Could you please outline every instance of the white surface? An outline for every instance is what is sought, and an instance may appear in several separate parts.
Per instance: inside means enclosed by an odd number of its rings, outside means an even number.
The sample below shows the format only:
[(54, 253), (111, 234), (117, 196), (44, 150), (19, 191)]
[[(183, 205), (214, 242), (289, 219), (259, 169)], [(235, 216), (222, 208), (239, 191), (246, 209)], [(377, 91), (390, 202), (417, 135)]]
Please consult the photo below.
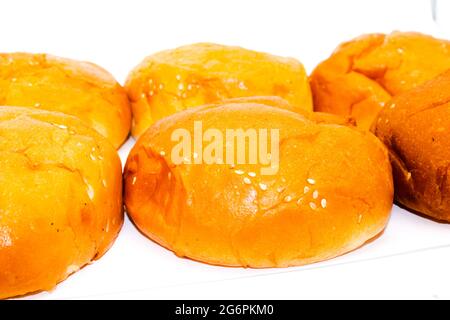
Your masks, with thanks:
[[(432, 22), (429, 0), (320, 1), (195, 1), (16, 1), (2, 1), (0, 25), (1, 34), (0, 51), (20, 51), (43, 52), (94, 62), (108, 69), (122, 82), (129, 70), (149, 53), (197, 41), (210, 41), (240, 46), (298, 58), (304, 63), (309, 71), (320, 61), (328, 56), (338, 43), (363, 33), (416, 30), (439, 35), (446, 34)], [(253, 298), (286, 299), (311, 298), (450, 298), (450, 225), (436, 223), (395, 207), (389, 226), (382, 237), (358, 250), (333, 260), (299, 268), (258, 270), (214, 267), (179, 258), (145, 238), (127, 220), (114, 246), (103, 258), (72, 276), (51, 292), (26, 297), (32, 299), (88, 298)], [(119, 152), (124, 161), (133, 141), (129, 141)]]

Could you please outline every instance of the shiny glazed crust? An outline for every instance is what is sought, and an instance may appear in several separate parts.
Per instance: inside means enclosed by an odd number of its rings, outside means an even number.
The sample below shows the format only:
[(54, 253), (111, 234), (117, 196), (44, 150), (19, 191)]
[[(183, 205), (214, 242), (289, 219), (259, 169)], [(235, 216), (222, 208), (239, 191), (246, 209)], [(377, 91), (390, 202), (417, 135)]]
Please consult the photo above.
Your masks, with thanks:
[(409, 208), (438, 220), (450, 221), (450, 139), (449, 135), (450, 121), (450, 70), (436, 78), (427, 82), (413, 90), (397, 96), (380, 112), (374, 131), (389, 149), (394, 173), (396, 197), (397, 201)]
[(52, 288), (58, 283), (80, 268), (103, 255), (112, 244), (120, 229), (123, 222), (121, 166), (116, 150), (99, 134), (86, 126), (77, 118), (60, 113), (44, 111), (31, 108), (0, 107), (0, 283), (0, 299)]
[(160, 52), (148, 57), (131, 72), (125, 86), (132, 104), (134, 123), (132, 132), (135, 137), (139, 136), (154, 122), (164, 117), (188, 108), (216, 102), (231, 98), (251, 96), (278, 96), (286, 100), (300, 110), (312, 110), (312, 100), (307, 77), (303, 65), (295, 59), (280, 57), (244, 49), (239, 47), (233, 47), (207, 43), (199, 43)]
[[(332, 123), (322, 117), (320, 123), (299, 114), (258, 103), (245, 102), (212, 105), (190, 109), (158, 121), (142, 135), (128, 157), (124, 175), (126, 207), (130, 216), (138, 228), (151, 239), (179, 255), (211, 264), (260, 268), (271, 267), (284, 267), (307, 264), (335, 257), (358, 247), (381, 232), (386, 225), (392, 205), (393, 189), (391, 170), (386, 149), (371, 133)], [(260, 175), (261, 164), (249, 164), (232, 166), (224, 164), (174, 164), (171, 159), (172, 142), (171, 135), (175, 128), (185, 128), (192, 133), (193, 121), (202, 121), (203, 129), (262, 128), (280, 130), (280, 168), (276, 175)]]
[(422, 34), (409, 32), (395, 32), (389, 35), (379, 34), (372, 34), (364, 35), (339, 46), (329, 58), (317, 66), (311, 75), (310, 80), (315, 110), (343, 115), (353, 116), (359, 127), (369, 129), (377, 114), (392, 97), (413, 88), (422, 83), (433, 78), (442, 72), (450, 68), (450, 42)]
[(107, 138), (118, 149), (128, 136), (131, 125), (131, 108), (125, 91), (109, 73), (95, 64), (67, 59), (44, 54), (13, 53), (11, 54), (0, 54), (0, 105), (21, 106), (61, 112), (76, 116)]

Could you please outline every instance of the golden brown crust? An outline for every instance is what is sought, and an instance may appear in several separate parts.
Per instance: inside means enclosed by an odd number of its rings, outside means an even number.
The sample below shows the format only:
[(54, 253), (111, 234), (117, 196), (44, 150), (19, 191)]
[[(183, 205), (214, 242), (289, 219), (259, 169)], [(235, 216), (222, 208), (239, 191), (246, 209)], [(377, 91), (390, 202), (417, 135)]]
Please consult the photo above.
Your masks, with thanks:
[(349, 115), (355, 118), (359, 126), (366, 129), (370, 127), (377, 114), (391, 97), (415, 87), (423, 82), (433, 78), (450, 67), (450, 42), (422, 34), (409, 32), (395, 32), (389, 35), (379, 34), (370, 34), (362, 36), (339, 46), (330, 58), (318, 65), (311, 75), (310, 80), (315, 110), (343, 115)]
[[(356, 248), (382, 231), (388, 219), (392, 204), (393, 191), (391, 171), (386, 149), (372, 134), (336, 124), (318, 123), (296, 113), (255, 103), (245, 102), (199, 107), (178, 113), (157, 122), (142, 135), (128, 157), (124, 175), (126, 207), (130, 216), (139, 229), (151, 239), (181, 256), (216, 265), (254, 267), (283, 267), (312, 263), (337, 256)], [(280, 129), (280, 166), (277, 175), (260, 175), (260, 165), (251, 164), (231, 166), (223, 164), (174, 164), (170, 157), (173, 144), (171, 134), (175, 128), (184, 128), (192, 132), (193, 120), (202, 121), (203, 129), (214, 128), (221, 130), (240, 128), (245, 130), (251, 128)]]
[(0, 105), (23, 106), (61, 112), (76, 116), (103, 135), (117, 148), (123, 143), (129, 134), (131, 123), (131, 108), (125, 91), (109, 73), (98, 66), (91, 63), (77, 61), (44, 54), (14, 53), (10, 54), (0, 54)]
[(68, 115), (29, 108), (7, 107), (0, 107), (0, 212), (0, 298), (15, 296), (37, 291), (52, 289), (55, 285), (80, 268), (103, 255), (111, 245), (120, 230), (123, 220), (121, 177), (121, 164), (115, 149), (102, 136), (86, 126), (78, 119)]
[(417, 88), (399, 95), (392, 99), (380, 113), (374, 130), (376, 134), (386, 145), (389, 149), (394, 173), (396, 197), (397, 201), (409, 208), (439, 220), (450, 221), (450, 138), (449, 134), (450, 122), (450, 70), (438, 77), (425, 83)]
[(232, 47), (206, 43), (199, 43), (157, 53), (148, 57), (130, 73), (125, 86), (132, 104), (134, 123), (132, 132), (135, 137), (140, 135), (154, 122), (164, 117), (188, 108), (216, 102), (230, 98), (252, 96), (279, 96), (285, 99), (299, 110), (312, 110), (312, 100), (306, 73), (302, 64), (295, 59), (280, 57), (236, 47)]

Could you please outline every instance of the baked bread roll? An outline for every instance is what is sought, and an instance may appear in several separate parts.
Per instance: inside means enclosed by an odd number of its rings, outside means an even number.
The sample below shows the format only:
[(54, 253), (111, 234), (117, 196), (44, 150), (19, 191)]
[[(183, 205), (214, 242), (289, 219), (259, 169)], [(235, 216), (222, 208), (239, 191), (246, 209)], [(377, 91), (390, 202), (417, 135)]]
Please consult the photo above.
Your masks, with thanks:
[[(216, 265), (262, 268), (269, 267), (284, 267), (307, 264), (335, 257), (357, 248), (380, 233), (384, 229), (392, 208), (393, 186), (390, 165), (386, 149), (380, 141), (368, 131), (361, 131), (337, 124), (319, 123), (299, 114), (258, 103), (245, 102), (212, 105), (194, 108), (167, 117), (155, 123), (141, 136), (129, 155), (124, 172), (126, 210), (134, 223), (146, 236), (180, 256)], [(180, 163), (173, 155), (178, 141), (172, 141), (174, 132), (181, 129), (188, 132), (193, 144), (198, 144), (194, 127), (201, 123), (204, 136), (210, 129), (223, 134), (229, 129), (256, 130), (268, 130), (268, 159), (279, 159), (278, 164), (248, 161), (241, 164), (228, 162), (228, 152), (212, 154), (218, 158), (207, 162), (207, 148), (213, 140), (204, 140), (199, 143), (204, 153), (192, 153)], [(250, 160), (251, 146), (250, 142), (243, 147), (246, 158)], [(271, 136), (275, 129), (279, 129), (279, 144), (273, 144), (276, 136)], [(223, 139), (223, 145), (229, 146), (229, 140)], [(268, 173), (263, 168), (278, 169)]]
[(131, 123), (131, 111), (128, 99), (124, 90), (108, 72), (94, 64), (61, 58), (44, 54), (12, 53), (14, 54), (0, 54), (0, 105), (23, 106), (61, 112), (76, 116), (103, 135), (117, 148), (123, 143), (129, 134)]
[(392, 97), (413, 88), (422, 83), (433, 78), (444, 71), (450, 68), (450, 42), (418, 33), (404, 32), (395, 32), (389, 35), (379, 34), (370, 34), (362, 36), (339, 46), (330, 58), (318, 65), (311, 75), (310, 80), (315, 110), (354, 117), (358, 125), (362, 128), (368, 129), (371, 125), (377, 114)]
[(418, 212), (439, 220), (450, 221), (450, 137), (449, 133), (450, 123), (450, 70), (411, 91), (399, 95), (392, 99), (380, 113), (374, 130), (376, 134), (388, 147), (392, 163), (394, 175), (396, 200), (403, 205)]
[(106, 139), (74, 117), (60, 113), (39, 110), (31, 108), (7, 107), (0, 107), (0, 202), (0, 298), (6, 298), (43, 290), (50, 290), (59, 282), (90, 262), (100, 258), (110, 247), (118, 233), (123, 221), (123, 216), (120, 160), (115, 150)]
[(294, 106), (304, 110), (312, 110), (312, 103), (310, 90), (306, 73), (302, 64), (293, 58), (285, 58), (235, 47), (206, 43), (199, 43), (157, 53), (148, 57), (130, 73), (125, 86), (132, 104), (134, 122), (132, 130), (132, 134), (136, 137), (142, 134), (151, 124), (160, 119), (182, 110), (231, 98), (250, 96), (279, 96), (285, 99)]

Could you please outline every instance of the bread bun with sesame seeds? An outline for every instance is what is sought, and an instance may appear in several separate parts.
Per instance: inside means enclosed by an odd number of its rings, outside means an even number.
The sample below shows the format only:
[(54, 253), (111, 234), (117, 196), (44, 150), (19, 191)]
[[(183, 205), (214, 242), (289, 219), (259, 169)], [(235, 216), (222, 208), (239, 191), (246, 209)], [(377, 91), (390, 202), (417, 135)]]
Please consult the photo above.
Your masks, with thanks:
[(392, 97), (413, 88), (422, 83), (431, 79), (450, 68), (450, 42), (442, 39), (437, 39), (427, 35), (411, 32), (394, 32), (390, 34), (367, 34), (342, 44), (336, 49), (330, 57), (318, 65), (312, 73), (310, 78), (315, 110), (342, 115), (352, 116), (356, 121), (358, 126), (365, 129), (369, 129), (377, 114)]
[(92, 261), (98, 259), (109, 249), (117, 235), (123, 222), (122, 191), (122, 180), (120, 160), (115, 149), (106, 139), (74, 117), (65, 114), (28, 108), (10, 107), (0, 107), (0, 287), (0, 299), (51, 289), (70, 275)]
[[(369, 132), (311, 117), (259, 103), (235, 101), (194, 108), (169, 116), (153, 124), (139, 139), (129, 155), (124, 172), (125, 202), (128, 213), (135, 224), (146, 236), (180, 256), (215, 265), (261, 268), (294, 266), (317, 262), (335, 257), (357, 248), (380, 233), (388, 222), (393, 200), (393, 183), (386, 147)], [(207, 150), (213, 139), (204, 139), (191, 149), (191, 155), (179, 162), (177, 146), (181, 142), (175, 138), (180, 129), (192, 139), (191, 144), (196, 144), (200, 124), (203, 131), (203, 137), (215, 132), (216, 142), (225, 137), (227, 130), (241, 129), (247, 132), (258, 132), (257, 138), (263, 141), (265, 136), (260, 132), (267, 132), (268, 158), (262, 157), (257, 161), (229, 162), (227, 150), (229, 140), (223, 140), (223, 153), (210, 153), (216, 158), (210, 161)], [(249, 142), (230, 159), (235, 159), (243, 154), (250, 160), (254, 145)], [(230, 149), (239, 150), (239, 143)], [(267, 166), (276, 170), (263, 171)], [(267, 158), (279, 162), (264, 162)]]
[(374, 132), (388, 148), (393, 168), (396, 200), (401, 204), (417, 212), (441, 221), (450, 221), (450, 137), (449, 133), (450, 123), (450, 70), (412, 90), (399, 95), (392, 99), (380, 113), (374, 127)]
[(67, 59), (44, 54), (13, 53), (9, 54), (0, 54), (0, 105), (32, 107), (74, 115), (96, 130), (110, 141), (115, 148), (119, 148), (129, 135), (131, 124), (131, 108), (125, 90), (117, 82), (110, 73), (95, 64)]
[(285, 99), (299, 110), (312, 110), (312, 100), (307, 76), (302, 64), (293, 58), (286, 58), (236, 47), (207, 43), (198, 43), (156, 53), (148, 57), (131, 72), (125, 86), (132, 104), (134, 124), (131, 133), (138, 138), (151, 124), (160, 119), (182, 110), (231, 98), (251, 96), (278, 96)]

